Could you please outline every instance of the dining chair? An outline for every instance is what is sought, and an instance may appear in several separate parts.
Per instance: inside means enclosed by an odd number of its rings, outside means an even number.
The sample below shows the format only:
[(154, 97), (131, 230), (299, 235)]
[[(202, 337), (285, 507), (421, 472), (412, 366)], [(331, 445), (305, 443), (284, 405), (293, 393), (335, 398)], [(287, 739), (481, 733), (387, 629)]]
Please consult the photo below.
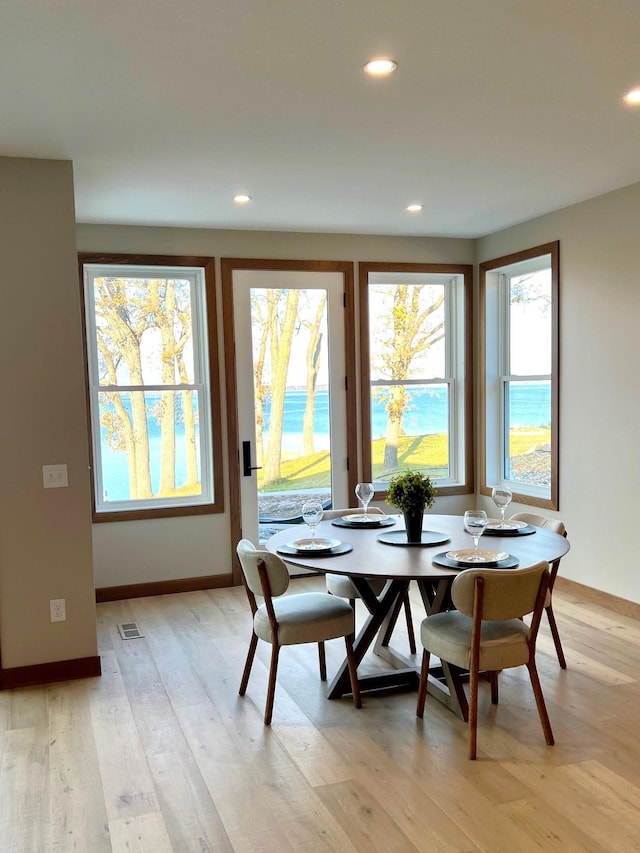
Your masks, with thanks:
[[(361, 597), (359, 592), (349, 575), (340, 575), (327, 573), (325, 577), (327, 590), (331, 594), (348, 600), (355, 614), (356, 599)], [(389, 626), (382, 641), (383, 646), (388, 645), (401, 608), (404, 607), (411, 655), (416, 653), (416, 646), (412, 615), (409, 597), (409, 592), (407, 588), (406, 594), (398, 600), (390, 619)], [(324, 510), (323, 521), (341, 517), (347, 514), (358, 512), (358, 508)], [(366, 578), (375, 596), (381, 595), (386, 583), (386, 578)], [(376, 507), (369, 507), (366, 513), (372, 515), (386, 516), (383, 510)]]
[[(237, 544), (237, 553), (242, 569), (245, 588), (253, 616), (253, 630), (239, 692), (240, 696), (245, 695), (259, 638), (272, 645), (272, 651), (264, 723), (270, 726), (273, 709), (279, 653), (282, 646), (309, 643), (318, 643), (321, 681), (327, 679), (324, 641), (344, 636), (354, 705), (358, 708), (362, 706), (353, 647), (355, 622), (353, 610), (348, 603), (326, 593), (309, 592), (286, 595), (290, 580), (287, 566), (280, 557), (266, 550), (258, 550), (249, 540), (243, 539)], [(256, 595), (265, 600), (258, 606)]]
[[(457, 609), (428, 616), (421, 624), (421, 640), (424, 647), (416, 715), (423, 718), (431, 654), (469, 672), (469, 758), (475, 761), (477, 748), (478, 688), (479, 672), (489, 672), (492, 704), (498, 703), (498, 672), (504, 669), (527, 665), (546, 743), (553, 746), (554, 740), (535, 663), (535, 643), (549, 582), (549, 563), (542, 561), (526, 569), (503, 570), (491, 569), (466, 569), (454, 579), (451, 589), (452, 601)], [(529, 626), (521, 618), (531, 613), (532, 618)]]
[[(545, 608), (560, 667), (565, 670), (567, 666), (553, 610), (552, 601), (553, 589), (560, 565), (560, 557), (550, 564), (549, 586), (545, 603)], [(565, 525), (562, 521), (527, 512), (520, 512), (511, 516), (511, 520), (519, 520), (536, 527), (541, 527), (567, 537), (567, 533)]]

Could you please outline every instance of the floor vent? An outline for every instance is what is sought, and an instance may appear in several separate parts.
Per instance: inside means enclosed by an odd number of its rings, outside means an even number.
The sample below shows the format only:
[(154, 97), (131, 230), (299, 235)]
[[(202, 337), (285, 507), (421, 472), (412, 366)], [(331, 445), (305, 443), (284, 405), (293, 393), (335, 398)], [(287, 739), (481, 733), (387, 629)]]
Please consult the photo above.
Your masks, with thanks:
[(144, 634), (140, 630), (136, 622), (131, 622), (127, 623), (118, 624), (118, 630), (123, 640), (139, 638), (143, 638)]

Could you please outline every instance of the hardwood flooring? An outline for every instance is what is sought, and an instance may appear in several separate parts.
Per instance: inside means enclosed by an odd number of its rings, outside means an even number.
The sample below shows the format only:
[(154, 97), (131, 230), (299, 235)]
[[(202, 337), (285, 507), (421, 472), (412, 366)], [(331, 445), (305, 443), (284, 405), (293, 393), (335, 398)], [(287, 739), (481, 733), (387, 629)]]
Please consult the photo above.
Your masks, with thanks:
[[(546, 747), (525, 668), (503, 672), (500, 681), (500, 706), (490, 706), (489, 684), (481, 685), (477, 762), (467, 761), (467, 726), (429, 696), (423, 722), (415, 717), (416, 693), (365, 696), (363, 709), (357, 712), (350, 700), (328, 701), (318, 677), (316, 646), (283, 648), (272, 727), (262, 726), (270, 648), (260, 643), (246, 698), (237, 695), (250, 632), (250, 613), (242, 587), (105, 603), (97, 606), (102, 678), (0, 693), (0, 852), (13, 853), (133, 851), (195, 853), (318, 851), (487, 851), (491, 853), (530, 851), (640, 851), (640, 740), (637, 733), (640, 702), (640, 622), (583, 599), (578, 591), (555, 588), (554, 605), (569, 669), (560, 671), (546, 622), (542, 623), (537, 661), (557, 745)], [(116, 624), (136, 620), (145, 637), (123, 642)], [(345, 652), (342, 640), (327, 643), (329, 678)], [(323, 589), (323, 578), (306, 577), (293, 581), (293, 590)], [(408, 652), (405, 620), (399, 619), (393, 644)], [(416, 593), (412, 597), (416, 632), (423, 613)], [(372, 655), (363, 662), (362, 672), (380, 665)]]

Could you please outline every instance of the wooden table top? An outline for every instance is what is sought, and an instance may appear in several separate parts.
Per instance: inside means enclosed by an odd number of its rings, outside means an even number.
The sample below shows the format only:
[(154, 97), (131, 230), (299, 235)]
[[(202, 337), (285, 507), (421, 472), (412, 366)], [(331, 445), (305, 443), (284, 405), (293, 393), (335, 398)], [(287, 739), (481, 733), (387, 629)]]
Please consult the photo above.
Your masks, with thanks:
[[(403, 546), (383, 544), (377, 540), (381, 533), (404, 529), (403, 516), (397, 516), (397, 523), (393, 527), (361, 529), (334, 526), (331, 520), (320, 522), (316, 532), (317, 537), (333, 538), (352, 545), (354, 550), (342, 555), (320, 557), (311, 555), (282, 557), (289, 563), (322, 572), (359, 576), (419, 580), (435, 580), (456, 576), (460, 570), (443, 568), (431, 564), (432, 557), (444, 551), (467, 549), (473, 546), (473, 539), (464, 530), (462, 516), (426, 514), (422, 529), (445, 533), (451, 540), (444, 544), (428, 546)], [(520, 569), (542, 560), (551, 562), (569, 552), (570, 544), (564, 536), (537, 527), (534, 534), (518, 536), (482, 536), (479, 548), (504, 551), (518, 558)], [(309, 537), (307, 526), (297, 526), (278, 532), (267, 541), (266, 548), (273, 552), (295, 539)]]

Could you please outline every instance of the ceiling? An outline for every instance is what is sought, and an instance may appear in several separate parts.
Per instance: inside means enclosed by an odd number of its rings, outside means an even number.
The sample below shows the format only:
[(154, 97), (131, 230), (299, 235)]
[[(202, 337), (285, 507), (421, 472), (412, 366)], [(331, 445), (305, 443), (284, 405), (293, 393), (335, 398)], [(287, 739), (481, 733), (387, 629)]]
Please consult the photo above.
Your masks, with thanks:
[[(476, 237), (640, 180), (640, 108), (625, 107), (621, 95), (640, 81), (640, 0), (125, 0), (0, 0), (0, 155), (73, 160), (78, 222), (253, 229)], [(361, 70), (365, 60), (383, 54), (398, 61), (396, 74), (385, 80), (371, 80)], [(238, 208), (231, 199), (239, 191), (253, 196), (252, 204)], [(407, 214), (404, 206), (417, 200), (425, 206), (421, 214)]]

